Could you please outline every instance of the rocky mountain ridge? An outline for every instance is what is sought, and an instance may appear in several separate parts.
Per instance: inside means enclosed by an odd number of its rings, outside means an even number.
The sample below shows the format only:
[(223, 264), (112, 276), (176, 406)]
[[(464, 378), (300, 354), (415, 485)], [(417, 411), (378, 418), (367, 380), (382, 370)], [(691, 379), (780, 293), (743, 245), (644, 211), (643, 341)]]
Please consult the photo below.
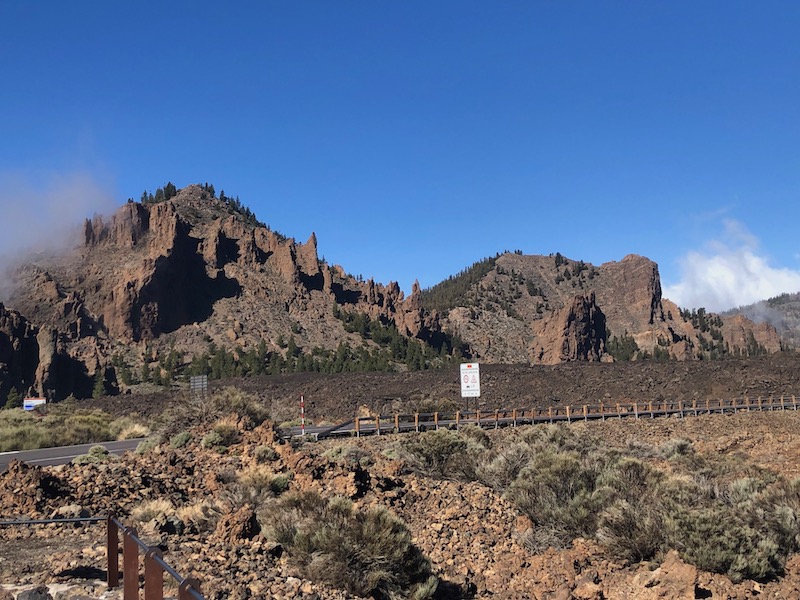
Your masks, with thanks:
[(71, 253), (32, 261), (17, 271), (15, 289), (8, 303), (14, 310), (0, 324), (0, 399), (13, 387), (59, 399), (71, 394), (81, 397), (116, 391), (150, 378), (167, 384), (180, 374), (209, 372), (215, 358), (243, 373), (245, 360), (256, 371), (331, 370), (408, 369), (425, 368), (464, 358), (493, 363), (545, 363), (612, 360), (617, 346), (632, 343), (637, 350), (624, 358), (652, 356), (682, 360), (781, 350), (775, 329), (737, 316), (724, 320), (715, 315), (687, 315), (662, 296), (658, 268), (652, 261), (635, 255), (596, 267), (560, 256), (525, 256), (512, 252), (497, 257), (479, 280), (472, 282), (461, 299), (445, 311), (431, 304), (417, 284), (406, 298), (397, 283), (363, 281), (319, 259), (315, 234), (304, 243), (289, 239), (237, 211), (205, 186), (189, 185), (162, 202), (126, 203), (110, 218), (98, 216), (84, 223), (82, 244)]

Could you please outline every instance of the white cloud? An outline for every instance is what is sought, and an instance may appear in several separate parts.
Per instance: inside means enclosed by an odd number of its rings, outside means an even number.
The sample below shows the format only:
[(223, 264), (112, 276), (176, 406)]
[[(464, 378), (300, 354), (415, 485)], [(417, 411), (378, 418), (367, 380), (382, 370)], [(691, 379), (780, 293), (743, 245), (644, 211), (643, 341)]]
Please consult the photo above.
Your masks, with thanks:
[(98, 213), (110, 213), (116, 205), (110, 185), (85, 172), (69, 173), (30, 173), (2, 171), (0, 175), (0, 298), (7, 295), (9, 284), (8, 270), (19, 260), (32, 253), (60, 252), (78, 245), (83, 219)]
[(712, 311), (720, 311), (757, 302), (783, 293), (800, 291), (800, 271), (771, 266), (768, 260), (759, 250), (758, 239), (739, 222), (729, 219), (724, 221), (725, 233), (722, 240), (710, 241), (704, 250), (690, 252), (680, 260), (680, 282), (664, 286), (663, 295), (682, 307), (691, 308), (703, 307)]

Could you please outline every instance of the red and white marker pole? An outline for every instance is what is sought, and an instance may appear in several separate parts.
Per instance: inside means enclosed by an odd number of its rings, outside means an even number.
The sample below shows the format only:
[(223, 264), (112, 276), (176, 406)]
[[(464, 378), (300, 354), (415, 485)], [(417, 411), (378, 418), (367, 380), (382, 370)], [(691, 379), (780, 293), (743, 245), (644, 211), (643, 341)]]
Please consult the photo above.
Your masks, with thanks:
[(304, 397), (301, 393), (300, 404), (301, 426), (301, 436), (305, 436), (305, 414), (304, 401)]

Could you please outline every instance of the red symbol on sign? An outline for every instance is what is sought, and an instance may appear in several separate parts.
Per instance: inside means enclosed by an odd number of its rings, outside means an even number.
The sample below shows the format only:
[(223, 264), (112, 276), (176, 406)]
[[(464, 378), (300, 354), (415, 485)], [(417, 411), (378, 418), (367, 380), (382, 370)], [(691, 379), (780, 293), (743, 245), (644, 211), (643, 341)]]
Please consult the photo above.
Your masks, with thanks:
[(465, 374), (464, 377), (464, 383), (468, 383), (469, 381), (469, 376)]

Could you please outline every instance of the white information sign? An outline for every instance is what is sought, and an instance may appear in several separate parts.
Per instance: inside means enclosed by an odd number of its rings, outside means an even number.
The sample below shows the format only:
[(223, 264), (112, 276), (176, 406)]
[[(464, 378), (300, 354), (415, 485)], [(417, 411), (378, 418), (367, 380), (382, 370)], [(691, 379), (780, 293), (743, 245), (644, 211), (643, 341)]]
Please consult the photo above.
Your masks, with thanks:
[(480, 397), (480, 384), (479, 363), (461, 363), (460, 368), (461, 394), (463, 398), (472, 397)]
[(23, 398), (23, 406), (24, 410), (29, 411), (34, 409), (38, 406), (42, 406), (46, 404), (46, 398)]

